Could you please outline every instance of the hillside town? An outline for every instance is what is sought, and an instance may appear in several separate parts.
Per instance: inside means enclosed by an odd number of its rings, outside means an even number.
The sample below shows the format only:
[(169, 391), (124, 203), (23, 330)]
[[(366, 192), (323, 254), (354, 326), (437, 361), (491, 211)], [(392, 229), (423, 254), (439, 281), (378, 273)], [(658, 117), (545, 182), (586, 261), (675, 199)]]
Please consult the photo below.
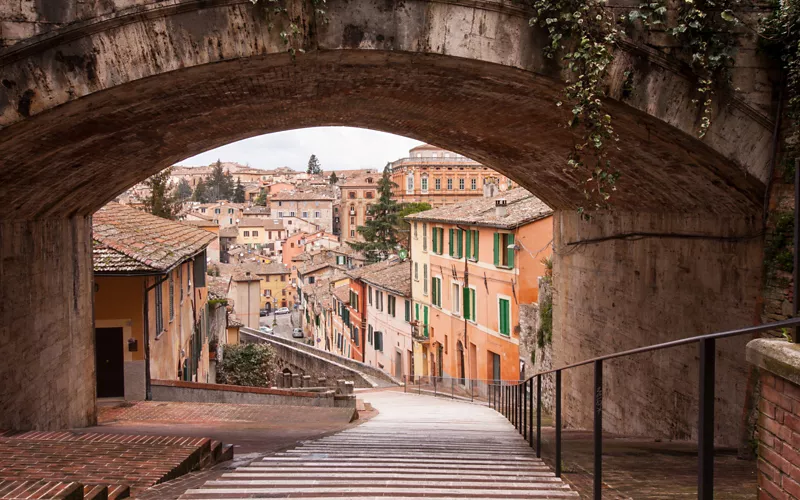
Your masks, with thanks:
[[(454, 378), (459, 381), (518, 380), (532, 367), (521, 344), (520, 314), (537, 305), (539, 284), (546, 276), (552, 236), (551, 209), (506, 177), (458, 154), (429, 145), (412, 148), (408, 155), (380, 169), (321, 171), (315, 156), (306, 172), (284, 167), (266, 171), (220, 160), (206, 167), (175, 166), (167, 170), (162, 189), (148, 181), (138, 184), (101, 210), (95, 218), (96, 234), (103, 235), (101, 228), (114, 227), (112, 240), (98, 235), (95, 242), (96, 272), (110, 283), (98, 281), (102, 327), (113, 328), (104, 318), (119, 316), (119, 312), (106, 313), (104, 304), (112, 292), (137, 297), (143, 287), (149, 290), (148, 325), (133, 325), (124, 337), (143, 345), (150, 341), (148, 329), (154, 333), (163, 361), (151, 360), (150, 377), (215, 383), (216, 363), (229, 343), (259, 343), (264, 335), (281, 335), (375, 367), (401, 381), (420, 377)], [(379, 255), (369, 250), (367, 225), (380, 214), (374, 209), (381, 201), (381, 182), (384, 177), (395, 211), (397, 243)], [(144, 252), (190, 259), (188, 269), (169, 261), (154, 278), (111, 278)], [(148, 383), (134, 350), (115, 395), (128, 398), (143, 394)], [(177, 208), (171, 221), (150, 213), (157, 189), (171, 191)], [(143, 249), (133, 244), (137, 230), (151, 234), (152, 242)], [(192, 312), (185, 309), (184, 295), (196, 294)], [(202, 335), (193, 334), (191, 315), (202, 325)], [(142, 297), (124, 302), (130, 307), (142, 307)], [(177, 374), (172, 376), (162, 366), (178, 366)]]

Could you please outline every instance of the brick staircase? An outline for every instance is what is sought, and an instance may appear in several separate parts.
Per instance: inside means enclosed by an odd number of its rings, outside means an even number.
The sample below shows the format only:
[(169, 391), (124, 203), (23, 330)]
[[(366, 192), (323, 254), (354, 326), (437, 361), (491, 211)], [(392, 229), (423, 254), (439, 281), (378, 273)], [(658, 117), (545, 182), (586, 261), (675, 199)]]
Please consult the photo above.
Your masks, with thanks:
[(110, 500), (128, 497), (151, 486), (232, 458), (233, 448), (206, 438), (90, 433), (81, 433), (69, 431), (49, 432), (32, 431), (19, 434), (6, 433), (0, 437), (0, 499), (52, 498), (57, 499)]

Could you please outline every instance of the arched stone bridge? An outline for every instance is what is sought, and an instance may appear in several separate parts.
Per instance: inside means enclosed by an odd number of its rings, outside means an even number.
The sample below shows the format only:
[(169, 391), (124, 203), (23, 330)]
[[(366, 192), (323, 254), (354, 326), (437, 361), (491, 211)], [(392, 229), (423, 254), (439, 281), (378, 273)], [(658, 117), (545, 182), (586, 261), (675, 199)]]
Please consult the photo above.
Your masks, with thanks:
[[(771, 160), (772, 86), (767, 65), (756, 57), (752, 40), (743, 39), (733, 77), (742, 94), (719, 96), (710, 131), (703, 140), (696, 137), (700, 116), (693, 81), (681, 63), (666, 55), (657, 33), (642, 41), (625, 41), (608, 75), (609, 105), (620, 140), (612, 160), (621, 173), (613, 212), (598, 214), (591, 223), (580, 222), (574, 211), (584, 201), (577, 174), (564, 168), (573, 137), (562, 124), (568, 111), (555, 106), (565, 75), (557, 63), (542, 56), (544, 34), (528, 27), (529, 13), (514, 2), (494, 0), (329, 0), (326, 24), (310, 15), (308, 3), (289, 2), (290, 13), (301, 18), (303, 53), (291, 59), (276, 29), (269, 30), (264, 5), (244, 0), (40, 0), (5, 3), (0, 9), (0, 196), (3, 202), (0, 259), (1, 343), (19, 355), (2, 368), (4, 405), (0, 426), (49, 428), (87, 425), (95, 418), (91, 308), (90, 214), (124, 189), (179, 160), (217, 146), (262, 133), (320, 125), (357, 126), (401, 134), (460, 152), (508, 175), (555, 208), (555, 364), (611, 351), (753, 322), (760, 290), (761, 257), (760, 216)], [(608, 426), (640, 433), (692, 434), (696, 393), (684, 380), (697, 370), (693, 351), (681, 356), (610, 367)], [(720, 434), (733, 435), (743, 398), (743, 346), (732, 341), (720, 347), (720, 370), (730, 375), (729, 389), (720, 394)], [(581, 426), (590, 415), (591, 389), (579, 377), (565, 377), (566, 417)], [(632, 232), (658, 233), (658, 239), (585, 241)], [(686, 234), (710, 236), (705, 239), (675, 237)], [(623, 1), (609, 3), (621, 11)]]

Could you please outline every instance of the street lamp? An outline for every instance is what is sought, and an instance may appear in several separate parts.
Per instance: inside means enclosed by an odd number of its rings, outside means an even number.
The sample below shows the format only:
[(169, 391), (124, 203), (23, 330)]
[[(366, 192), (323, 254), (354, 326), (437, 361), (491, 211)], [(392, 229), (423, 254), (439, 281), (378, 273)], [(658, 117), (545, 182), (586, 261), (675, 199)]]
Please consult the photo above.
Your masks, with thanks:
[(277, 308), (277, 297), (273, 297), (273, 328), (277, 326), (276, 312)]

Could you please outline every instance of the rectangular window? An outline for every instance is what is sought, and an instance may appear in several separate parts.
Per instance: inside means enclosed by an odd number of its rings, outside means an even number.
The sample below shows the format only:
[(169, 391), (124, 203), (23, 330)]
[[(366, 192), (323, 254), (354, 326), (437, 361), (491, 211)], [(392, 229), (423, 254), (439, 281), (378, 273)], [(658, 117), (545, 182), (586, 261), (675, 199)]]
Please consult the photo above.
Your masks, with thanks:
[(427, 264), (423, 264), (423, 293), (424, 295), (428, 295), (428, 268)]
[(418, 223), (415, 221), (413, 224), (413, 231), (414, 239), (416, 240), (418, 237)]
[(513, 269), (515, 264), (514, 263), (515, 248), (514, 237), (513, 233), (494, 233), (494, 266)]
[(372, 325), (368, 325), (368, 342), (369, 344), (373, 344), (374, 343), (373, 336), (373, 329)]
[(428, 178), (427, 176), (423, 176), (421, 179), (421, 188), (422, 192), (427, 192), (428, 190)]
[(441, 277), (433, 277), (431, 286), (432, 290), (432, 301), (433, 305), (441, 307), (442, 303), (441, 302), (441, 281), (442, 283)]
[(396, 300), (395, 296), (389, 294), (388, 299), (388, 312), (392, 317), (396, 317)]
[(451, 285), (451, 310), (453, 314), (460, 315), (461, 313), (461, 284), (453, 282)]
[(318, 219), (321, 218), (321, 212), (317, 211), (316, 210), (314, 217)]
[(276, 213), (279, 218), (283, 218), (284, 216), (284, 212), (280, 211)]
[(292, 211), (290, 211), (289, 214), (290, 217), (294, 217), (296, 216), (296, 212)]
[(479, 230), (472, 229), (466, 232), (466, 255), (469, 260), (474, 261), (479, 261)]
[(257, 232), (259, 231), (252, 231), (252, 235), (253, 237), (257, 237), (259, 233)]
[(460, 229), (455, 229), (451, 228), (449, 231), (449, 255), (454, 258), (458, 258), (459, 259), (463, 257), (463, 251), (464, 231)]
[(476, 321), (476, 292), (475, 288), (464, 288), (463, 308), (464, 312), (464, 318), (472, 321)]
[(419, 280), (418, 265), (418, 264), (416, 261), (414, 264), (414, 280), (417, 281)]
[(459, 190), (464, 190), (465, 188), (465, 180), (464, 178), (460, 178), (459, 181)]
[(302, 218), (308, 218), (308, 212), (304, 211), (303, 213), (302, 211)]
[(452, 190), (453, 188), (453, 180), (452, 178), (448, 178), (447, 181), (447, 190)]
[(206, 258), (206, 252), (204, 251), (196, 256), (194, 262), (193, 276), (194, 278), (194, 288), (201, 288), (206, 286), (206, 267), (207, 263)]
[(375, 331), (374, 333), (375, 341), (375, 350), (378, 351), (383, 352), (383, 332), (379, 331)]
[(440, 178), (436, 178), (435, 181), (435, 190), (441, 190), (441, 180)]
[(383, 293), (380, 291), (376, 291), (376, 305), (378, 310), (382, 312), (383, 310)]
[(471, 190), (476, 190), (477, 188), (477, 180), (476, 178), (472, 178), (471, 181)]
[(423, 222), (422, 226), (423, 244), (423, 251), (427, 251), (428, 244), (427, 243), (427, 224)]
[(511, 321), (510, 312), (510, 300), (503, 298), (499, 298), (498, 301), (499, 316), (498, 329), (499, 333), (507, 336), (510, 335), (510, 325)]
[(155, 309), (154, 313), (155, 317), (155, 329), (156, 337), (160, 336), (164, 329), (163, 324), (163, 302), (162, 293), (163, 283), (162, 283), (155, 287)]
[(405, 321), (410, 323), (411, 319), (411, 306), (410, 301), (406, 299), (404, 302)]
[(367, 286), (367, 290), (368, 302), (369, 305), (373, 305), (373, 291), (371, 287), (369, 286)]
[(250, 236), (250, 232), (248, 231), (244, 231), (243, 235), (245, 236), (243, 237), (248, 237)]

